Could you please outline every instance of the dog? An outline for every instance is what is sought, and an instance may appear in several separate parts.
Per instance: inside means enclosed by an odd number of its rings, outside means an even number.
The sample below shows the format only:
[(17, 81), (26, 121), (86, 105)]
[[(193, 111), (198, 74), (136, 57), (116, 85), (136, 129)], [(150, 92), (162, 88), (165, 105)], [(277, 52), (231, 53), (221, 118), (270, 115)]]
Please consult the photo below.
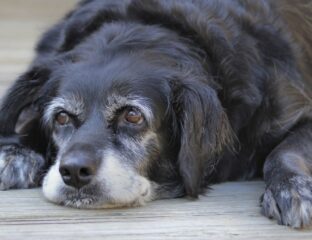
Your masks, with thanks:
[(76, 8), (43, 35), (37, 46), (37, 55), (27, 71), (18, 78), (2, 101), (0, 112), (0, 190), (37, 187), (42, 184), (44, 196), (51, 202), (75, 208), (104, 208), (140, 206), (152, 200), (183, 197), (196, 198), (214, 183), (237, 180), (248, 180), (263, 177), (266, 187), (261, 200), (261, 211), (267, 217), (276, 219), (278, 223), (297, 228), (312, 225), (312, 19), (312, 2), (308, 0), (293, 1), (289, 0), (233, 0), (229, 1), (207, 0), (86, 0), (79, 3)]

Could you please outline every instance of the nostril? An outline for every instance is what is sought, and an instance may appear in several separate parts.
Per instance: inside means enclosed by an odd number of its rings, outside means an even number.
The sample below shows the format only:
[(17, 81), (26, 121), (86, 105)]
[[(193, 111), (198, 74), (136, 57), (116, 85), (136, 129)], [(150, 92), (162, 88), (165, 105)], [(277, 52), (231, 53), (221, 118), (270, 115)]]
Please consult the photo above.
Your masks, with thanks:
[(81, 168), (79, 172), (79, 176), (82, 177), (88, 177), (92, 175), (92, 172), (90, 168)]
[(96, 163), (93, 159), (95, 158), (89, 158), (82, 156), (84, 155), (78, 156), (74, 155), (74, 156), (70, 155), (65, 158), (63, 158), (60, 164), (59, 169), (60, 174), (63, 181), (66, 185), (79, 189), (91, 183), (94, 176), (95, 176), (96, 172)]
[(70, 171), (66, 168), (60, 168), (60, 170), (59, 170), (61, 175), (64, 177), (70, 177), (71, 175)]

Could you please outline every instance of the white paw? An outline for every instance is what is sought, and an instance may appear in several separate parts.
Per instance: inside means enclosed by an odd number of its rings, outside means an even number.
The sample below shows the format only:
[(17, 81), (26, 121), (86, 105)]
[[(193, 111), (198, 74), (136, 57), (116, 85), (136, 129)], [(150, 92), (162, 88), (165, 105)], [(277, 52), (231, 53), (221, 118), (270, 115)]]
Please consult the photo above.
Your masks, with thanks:
[(0, 147), (0, 190), (4, 190), (16, 188), (29, 188), (38, 186), (40, 184), (40, 180), (42, 176), (42, 170), (44, 166), (44, 160), (42, 156), (29, 149), (23, 147), (12, 145), (5, 145)]
[(290, 226), (294, 228), (299, 228), (306, 227), (312, 225), (312, 177), (304, 176), (295, 176), (285, 181), (277, 183), (272, 184), (268, 186), (262, 198), (261, 205), (262, 209), (262, 213), (267, 217), (276, 219), (279, 223), (285, 225)]

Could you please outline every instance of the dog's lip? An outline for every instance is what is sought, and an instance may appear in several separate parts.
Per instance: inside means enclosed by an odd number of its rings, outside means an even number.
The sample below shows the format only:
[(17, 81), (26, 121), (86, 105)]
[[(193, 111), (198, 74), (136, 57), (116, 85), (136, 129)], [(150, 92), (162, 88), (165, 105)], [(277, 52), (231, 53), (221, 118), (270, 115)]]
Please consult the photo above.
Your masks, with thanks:
[[(112, 199), (110, 199), (107, 195), (86, 193), (89, 189), (85, 187), (80, 189), (76, 189), (67, 186), (62, 189), (62, 195), (63, 197), (59, 204), (68, 207), (76, 208), (81, 209), (98, 209), (96, 208), (103, 209), (119, 208), (132, 207), (136, 207), (142, 205), (138, 203), (138, 199), (136, 199), (130, 202), (124, 203), (117, 202)], [(145, 191), (142, 195), (148, 194), (148, 191)], [(95, 191), (93, 188), (92, 192), (93, 192), (100, 193)]]
[(121, 208), (129, 206), (129, 204), (123, 204), (117, 203), (113, 201), (107, 197), (87, 194), (82, 194), (77, 191), (74, 193), (66, 194), (65, 197), (59, 204), (68, 207), (76, 208), (81, 209), (102, 209), (117, 208)]
[(96, 194), (93, 194), (82, 192), (81, 189), (74, 189), (66, 188), (62, 190), (62, 193), (63, 197), (59, 204), (66, 206), (78, 208), (86, 208), (96, 206), (102, 201), (99, 200), (104, 198)]
[(103, 197), (103, 195), (102, 195), (100, 190), (98, 190), (96, 186), (90, 185), (91, 186), (86, 186), (82, 188), (78, 189), (68, 186), (64, 186), (61, 191), (61, 194), (67, 198), (65, 199), (83, 199), (88, 198), (97, 199)]

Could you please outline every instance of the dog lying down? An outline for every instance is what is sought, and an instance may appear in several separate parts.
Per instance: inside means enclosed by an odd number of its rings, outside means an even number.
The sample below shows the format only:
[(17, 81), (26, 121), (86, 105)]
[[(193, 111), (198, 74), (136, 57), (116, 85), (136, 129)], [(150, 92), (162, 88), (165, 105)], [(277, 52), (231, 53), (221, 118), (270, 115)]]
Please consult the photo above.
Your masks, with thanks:
[(210, 184), (223, 181), (263, 177), (266, 185), (261, 201), (262, 213), (267, 217), (276, 219), (279, 223), (297, 228), (312, 225), (312, 33), (312, 1), (272, 0), (255, 1), (251, 0), (195, 0), (85, 0), (78, 4), (77, 8), (44, 34), (37, 47), (37, 55), (27, 72), (19, 77), (2, 102), (0, 120), (0, 186), (1, 190), (36, 187), (42, 183), (44, 196), (51, 202), (77, 208), (98, 208), (139, 206), (156, 199), (173, 198), (187, 196), (194, 198), (203, 193)]

